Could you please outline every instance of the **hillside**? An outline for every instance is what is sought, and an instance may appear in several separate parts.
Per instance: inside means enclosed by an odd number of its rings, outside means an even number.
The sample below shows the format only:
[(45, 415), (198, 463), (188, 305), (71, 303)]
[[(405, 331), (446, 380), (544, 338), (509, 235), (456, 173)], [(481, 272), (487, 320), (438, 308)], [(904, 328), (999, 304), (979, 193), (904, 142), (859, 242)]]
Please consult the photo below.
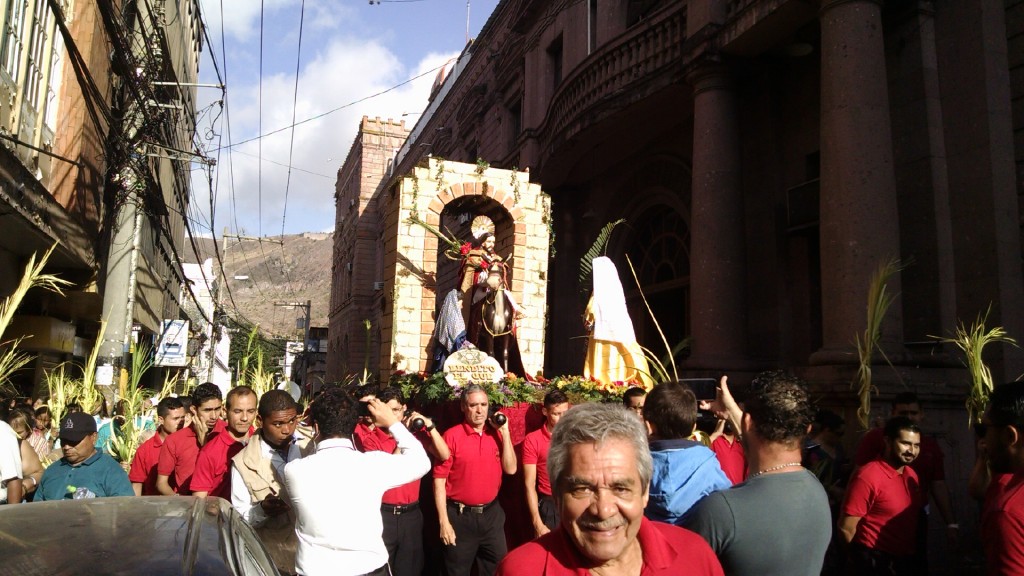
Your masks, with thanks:
[[(304, 302), (311, 299), (311, 326), (327, 326), (331, 284), (331, 260), (334, 235), (320, 232), (284, 236), (282, 245), (278, 243), (278, 237), (266, 238), (261, 241), (228, 239), (226, 250), (224, 240), (218, 240), (233, 303), (226, 290), (221, 295), (222, 306), (230, 313), (235, 306), (246, 319), (259, 324), (262, 330), (277, 335), (290, 335), (295, 333), (295, 320), (304, 314), (303, 309), (275, 306), (274, 302)], [(197, 239), (203, 258), (214, 256), (212, 239)]]

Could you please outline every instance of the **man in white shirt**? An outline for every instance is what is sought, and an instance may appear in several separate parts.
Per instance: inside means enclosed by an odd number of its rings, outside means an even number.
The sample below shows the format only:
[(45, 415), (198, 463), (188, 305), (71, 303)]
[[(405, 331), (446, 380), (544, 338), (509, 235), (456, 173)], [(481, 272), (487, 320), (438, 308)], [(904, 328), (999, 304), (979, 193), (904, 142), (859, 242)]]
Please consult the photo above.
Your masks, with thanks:
[[(430, 461), (422, 445), (406, 428), (386, 404), (373, 396), (357, 400), (353, 393), (331, 386), (313, 402), (312, 415), (318, 440), (317, 453), (285, 465), (285, 483), (292, 506), (297, 513), (296, 532), (299, 540), (296, 561), (296, 572), (305, 576), (333, 575), (344, 576), (388, 576), (388, 554), (382, 537), (381, 498), (385, 491), (422, 477), (430, 467)], [(379, 428), (387, 429), (397, 443), (397, 452), (393, 454), (378, 451), (363, 453), (356, 450), (351, 439), (361, 406)]]
[(297, 543), (295, 532), (295, 515), (290, 506), (284, 486), (284, 468), (286, 464), (303, 456), (293, 437), (299, 419), (297, 403), (286, 390), (270, 390), (259, 399), (257, 421), (259, 431), (231, 461), (231, 501), (234, 508), (255, 529), (282, 575), (295, 574), (295, 558)]
[(4, 420), (0, 418), (0, 504), (21, 504), (23, 497), (22, 474), (22, 466), (20, 448), (18, 436), (10, 426)]

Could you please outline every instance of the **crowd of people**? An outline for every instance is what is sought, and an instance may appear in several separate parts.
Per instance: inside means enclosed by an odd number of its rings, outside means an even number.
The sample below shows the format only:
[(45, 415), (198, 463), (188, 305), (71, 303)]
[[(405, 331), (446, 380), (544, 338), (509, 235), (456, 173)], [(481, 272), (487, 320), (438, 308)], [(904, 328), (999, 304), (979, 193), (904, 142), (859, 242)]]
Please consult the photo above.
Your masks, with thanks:
[[(793, 377), (776, 371), (758, 376), (738, 403), (723, 376), (714, 400), (700, 401), (684, 382), (627, 391), (621, 404), (590, 403), (573, 406), (561, 390), (551, 389), (542, 400), (543, 425), (525, 435), (517, 452), (507, 419), (490, 404), (485, 388), (469, 384), (460, 395), (461, 420), (442, 432), (430, 416), (409, 409), (399, 390), (326, 386), (305, 410), (286, 390), (272, 390), (260, 396), (246, 385), (233, 388), (224, 396), (215, 384), (200, 384), (188, 396), (156, 399), (150, 434), (126, 468), (106, 453), (97, 418), (72, 408), (51, 431), (48, 410), (5, 405), (0, 430), (0, 500), (9, 504), (95, 497), (181, 495), (225, 498), (256, 531), (282, 574), (418, 575), (436, 559), (447, 575), (672, 574), (759, 576), (836, 574), (897, 576), (927, 574), (927, 512), (934, 508), (946, 524), (948, 545), (957, 546), (958, 534), (938, 443), (921, 431), (922, 405), (912, 393), (894, 397), (891, 418), (865, 435), (851, 460), (843, 451), (844, 420), (830, 410), (816, 410), (805, 384)], [(971, 495), (983, 501), (982, 530), (989, 574), (1024, 574), (1024, 382), (997, 386), (979, 431), (980, 457), (970, 481)], [(522, 483), (524, 507), (533, 539), (509, 551), (506, 516), (498, 491), (513, 478)], [(696, 434), (701, 410), (717, 419), (709, 439)]]

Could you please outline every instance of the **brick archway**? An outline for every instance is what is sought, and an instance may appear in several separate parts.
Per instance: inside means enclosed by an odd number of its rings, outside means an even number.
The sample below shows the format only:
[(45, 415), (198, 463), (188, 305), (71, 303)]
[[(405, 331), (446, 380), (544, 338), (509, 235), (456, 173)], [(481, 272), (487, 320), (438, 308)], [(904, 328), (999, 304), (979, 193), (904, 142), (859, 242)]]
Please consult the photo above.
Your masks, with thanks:
[(440, 292), (444, 294), (453, 287), (443, 280), (439, 286), (437, 258), (440, 240), (422, 227), (408, 222), (413, 215), (440, 230), (447, 207), (471, 205), (480, 210), (497, 211), (507, 216), (505, 231), (496, 235), (498, 253), (511, 256), (510, 291), (528, 314), (519, 324), (518, 337), (526, 369), (531, 373), (541, 370), (543, 365), (549, 238), (550, 198), (534, 183), (529, 183), (529, 173), (486, 168), (432, 158), (395, 184), (384, 207), (384, 288), (391, 297), (381, 323), (381, 352), (380, 367), (382, 376), (394, 370), (417, 371), (426, 369), (428, 361), (427, 350), (434, 327), (434, 316)]

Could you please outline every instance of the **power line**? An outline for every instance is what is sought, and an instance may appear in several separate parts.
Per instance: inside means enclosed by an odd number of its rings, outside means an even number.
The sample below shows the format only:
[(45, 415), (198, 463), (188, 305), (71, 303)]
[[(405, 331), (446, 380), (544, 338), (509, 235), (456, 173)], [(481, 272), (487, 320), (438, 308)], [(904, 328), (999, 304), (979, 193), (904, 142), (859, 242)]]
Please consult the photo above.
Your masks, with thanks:
[[(259, 56), (258, 121), (258, 132), (262, 132), (263, 111), (262, 106), (263, 81), (264, 47), (264, 1), (261, 0), (260, 7), (260, 37)], [(261, 161), (256, 165), (258, 166), (257, 177), (258, 201), (258, 236), (262, 236), (262, 163)], [(258, 156), (262, 159), (262, 139), (258, 143)]]
[[(297, 112), (297, 100), (301, 66), (301, 53), (303, 33), (305, 0), (302, 0), (300, 7), (300, 15), (298, 41), (293, 99), (293, 104), (292, 125), (290, 138), (288, 164), (289, 168), (287, 173), (282, 219), (281, 237), (283, 242), (287, 212), (287, 208), (291, 177), (292, 171), (290, 167), (293, 160), (295, 133), (295, 120)], [(282, 245), (282, 255), (283, 253), (283, 243)]]
[(284, 131), (313, 121), (385, 94), (397, 89), (423, 77), (436, 72), (445, 66), (447, 62), (388, 88), (311, 117), (293, 123), (293, 124), (276, 129), (238, 142), (230, 143), (226, 146), (233, 147), (259, 140)]

